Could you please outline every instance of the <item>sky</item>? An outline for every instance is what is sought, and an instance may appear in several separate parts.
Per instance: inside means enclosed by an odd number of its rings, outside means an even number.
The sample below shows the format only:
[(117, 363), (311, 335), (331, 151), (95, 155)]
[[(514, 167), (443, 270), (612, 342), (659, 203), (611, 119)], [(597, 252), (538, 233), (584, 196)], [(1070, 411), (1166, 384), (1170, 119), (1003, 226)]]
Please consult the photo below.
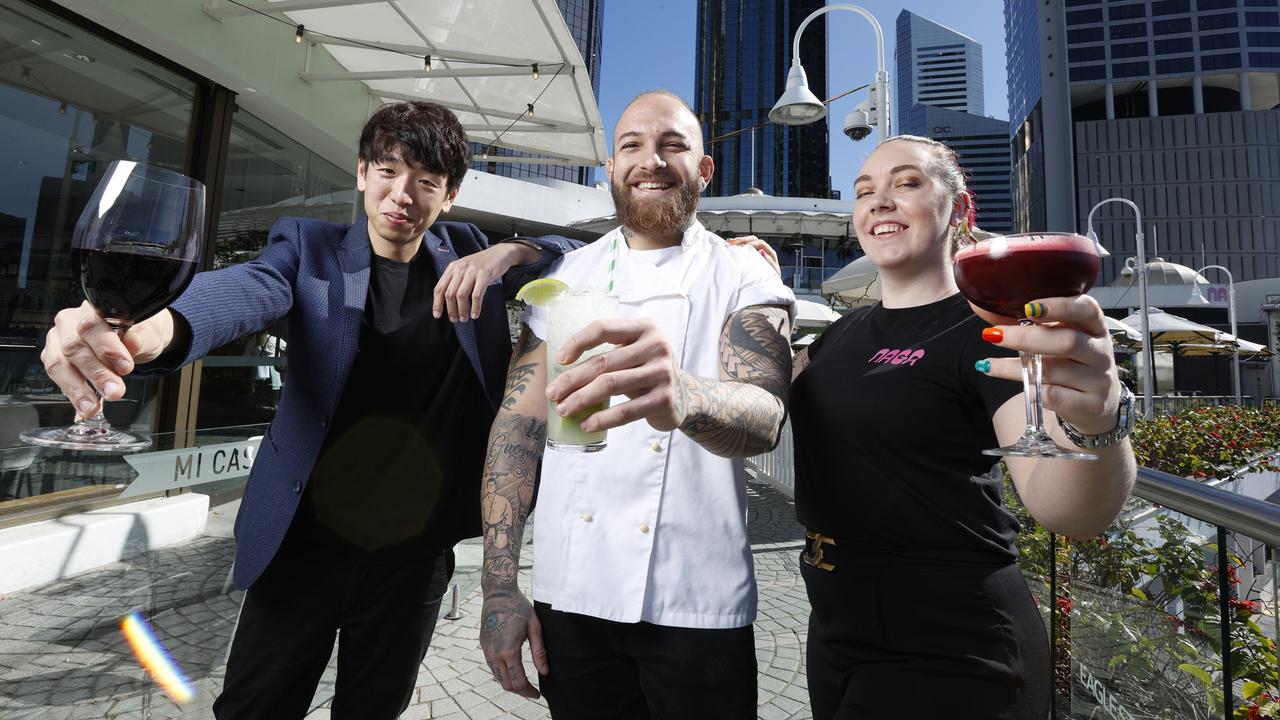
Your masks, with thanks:
[[(606, 131), (607, 147), (612, 147), (612, 129), (627, 102), (640, 92), (656, 88), (667, 89), (693, 102), (697, 0), (605, 0), (599, 106)], [(905, 9), (968, 36), (982, 45), (986, 115), (1002, 119), (1008, 118), (1005, 60), (1003, 2), (999, 0), (864, 0), (858, 4), (876, 17), (884, 32), (886, 61), (894, 101), (894, 58), (897, 15)], [(876, 65), (874, 32), (866, 19), (852, 12), (828, 12), (828, 98), (874, 80)], [(834, 102), (828, 116), (830, 140), (832, 186), (848, 197), (859, 165), (874, 146), (874, 136), (857, 143), (850, 141), (839, 126), (845, 116), (866, 94), (860, 91)], [(604, 168), (597, 170), (597, 179), (604, 179)]]

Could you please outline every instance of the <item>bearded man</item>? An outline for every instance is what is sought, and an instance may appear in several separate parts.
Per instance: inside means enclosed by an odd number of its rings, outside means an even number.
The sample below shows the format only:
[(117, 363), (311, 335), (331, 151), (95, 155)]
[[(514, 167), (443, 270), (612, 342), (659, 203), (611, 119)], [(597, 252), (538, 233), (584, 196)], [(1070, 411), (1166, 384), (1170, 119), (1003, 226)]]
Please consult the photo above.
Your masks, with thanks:
[[(606, 166), (621, 226), (594, 243), (562, 257), (548, 274), (576, 288), (616, 288), (619, 318), (594, 322), (566, 342), (555, 360), (566, 367), (594, 346), (610, 342), (615, 347), (547, 382), (547, 318), (541, 307), (528, 310), (508, 374), (507, 391), (489, 437), (483, 507), (512, 506), (504, 526), (485, 536), (481, 643), (496, 680), (512, 693), (538, 697), (522, 663), (526, 640), (553, 718), (756, 718), (756, 666), (751, 626), (756, 614), (756, 589), (746, 525), (746, 492), (741, 458), (769, 450), (776, 443), (784, 417), (792, 366), (788, 341), (795, 300), (772, 267), (750, 247), (734, 247), (702, 227), (695, 217), (698, 196), (714, 172), (696, 117), (681, 98), (660, 91), (643, 94), (628, 104), (615, 130), (613, 153)], [(581, 422), (585, 432), (609, 429), (607, 448), (585, 455), (545, 447), (548, 401), (566, 418), (612, 396), (612, 405)], [(521, 539), (535, 492), (538, 506), (531, 604), (516, 585)], [(535, 490), (538, 457), (542, 459), (542, 480)]]

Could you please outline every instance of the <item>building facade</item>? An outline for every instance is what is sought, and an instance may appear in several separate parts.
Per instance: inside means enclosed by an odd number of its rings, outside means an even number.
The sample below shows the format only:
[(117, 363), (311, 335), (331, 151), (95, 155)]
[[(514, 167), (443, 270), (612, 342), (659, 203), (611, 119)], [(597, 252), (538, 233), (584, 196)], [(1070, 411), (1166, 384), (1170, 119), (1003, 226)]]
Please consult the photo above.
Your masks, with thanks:
[[(792, 60), (793, 37), (801, 21), (825, 4), (821, 0), (698, 0), (694, 110), (701, 121), (708, 150), (718, 168), (707, 194), (718, 196), (737, 195), (752, 187), (774, 196), (826, 198), (831, 196), (828, 129), (826, 121), (800, 126), (784, 126), (768, 123), (768, 113), (785, 88), (786, 76)], [(826, 18), (821, 16), (807, 27), (799, 50), (811, 90), (821, 98), (827, 97)]]
[[(1280, 276), (1280, 199), (1273, 190), (1280, 178), (1280, 121), (1272, 111), (1280, 102), (1280, 5), (1276, 0), (1049, 0), (1009, 0), (1005, 3), (1015, 226), (1022, 230), (1084, 229), (1089, 211), (1103, 198), (1124, 196), (1143, 209), (1148, 254), (1194, 268), (1207, 264), (1226, 265), (1238, 281)], [(1093, 225), (1114, 256), (1103, 260), (1103, 282), (1113, 280), (1135, 249), (1132, 214), (1115, 203), (1098, 210)]]
[[(603, 30), (603, 0), (556, 0), (576, 45), (587, 66), (595, 99), (599, 99), (602, 36)], [(515, 163), (494, 161), (479, 164), (477, 168), (486, 172), (504, 177), (528, 179), (537, 178), (549, 178), (589, 186), (593, 181), (593, 169), (589, 167)], [(475, 154), (487, 153), (491, 157), (528, 157), (530, 154), (502, 147), (490, 149), (480, 144), (472, 144)]]
[(896, 66), (897, 107), (904, 111), (918, 103), (976, 115), (984, 114), (984, 95), (981, 45), (974, 40), (914, 13), (904, 10), (897, 17), (895, 54)]
[(901, 133), (928, 137), (945, 143), (957, 153), (978, 207), (980, 226), (991, 231), (1006, 232), (1012, 228), (1008, 123), (985, 116), (981, 45), (972, 39), (911, 12), (902, 11), (897, 18), (897, 40), (895, 53), (898, 95), (896, 128)]

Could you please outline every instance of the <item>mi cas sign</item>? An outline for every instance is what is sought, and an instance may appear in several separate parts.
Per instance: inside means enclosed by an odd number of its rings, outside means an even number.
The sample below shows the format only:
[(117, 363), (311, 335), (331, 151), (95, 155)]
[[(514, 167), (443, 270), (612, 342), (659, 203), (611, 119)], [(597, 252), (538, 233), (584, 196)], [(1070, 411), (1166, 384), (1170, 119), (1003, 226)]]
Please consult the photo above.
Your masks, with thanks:
[(248, 477), (261, 440), (261, 435), (240, 441), (199, 447), (124, 456), (125, 461), (139, 474), (119, 497), (124, 498), (193, 486), (207, 483)]

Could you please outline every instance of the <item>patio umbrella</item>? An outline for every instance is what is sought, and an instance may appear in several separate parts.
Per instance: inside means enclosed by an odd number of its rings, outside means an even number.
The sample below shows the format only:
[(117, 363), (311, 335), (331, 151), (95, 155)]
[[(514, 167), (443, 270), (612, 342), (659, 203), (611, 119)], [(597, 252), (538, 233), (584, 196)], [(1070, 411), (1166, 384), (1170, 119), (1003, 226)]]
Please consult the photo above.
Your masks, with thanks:
[[(1234, 346), (1230, 344), (1224, 345), (1194, 344), (1183, 345), (1180, 354), (1187, 356), (1206, 356), (1229, 355), (1233, 353)], [(1237, 338), (1240, 356), (1267, 357), (1272, 355), (1269, 349), (1260, 344)], [(1231, 337), (1228, 333), (1224, 333), (1223, 342), (1228, 342)]]
[[(1233, 347), (1229, 341), (1223, 340), (1232, 336), (1214, 328), (1197, 323), (1153, 307), (1149, 309), (1148, 316), (1149, 330), (1153, 348), (1167, 350), (1178, 354), (1182, 346), (1190, 344)], [(1123, 323), (1131, 328), (1141, 328), (1141, 314), (1135, 313), (1123, 319)]]
[(1116, 319), (1104, 316), (1105, 323), (1109, 332), (1112, 337), (1115, 344), (1136, 349), (1140, 349), (1142, 344), (1140, 331)]
[(835, 296), (841, 301), (854, 305), (873, 304), (880, 300), (880, 286), (878, 278), (878, 270), (868, 257), (864, 256), (850, 263), (822, 283), (822, 295), (827, 296)]
[(828, 306), (813, 301), (798, 299), (796, 303), (796, 317), (795, 324), (796, 328), (805, 327), (824, 327), (837, 320), (842, 316)]

